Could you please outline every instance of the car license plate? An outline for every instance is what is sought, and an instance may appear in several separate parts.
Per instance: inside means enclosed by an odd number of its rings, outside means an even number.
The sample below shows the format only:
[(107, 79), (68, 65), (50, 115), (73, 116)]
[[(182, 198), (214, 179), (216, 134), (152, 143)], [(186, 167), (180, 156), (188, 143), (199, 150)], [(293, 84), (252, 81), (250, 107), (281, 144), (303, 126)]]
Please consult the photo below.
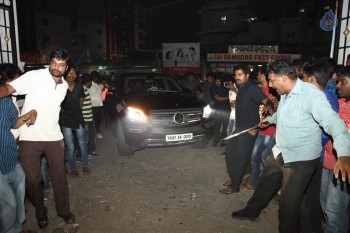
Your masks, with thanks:
[(168, 142), (172, 141), (176, 141), (191, 140), (193, 138), (193, 134), (191, 133), (187, 133), (185, 134), (180, 134), (166, 135), (166, 141)]

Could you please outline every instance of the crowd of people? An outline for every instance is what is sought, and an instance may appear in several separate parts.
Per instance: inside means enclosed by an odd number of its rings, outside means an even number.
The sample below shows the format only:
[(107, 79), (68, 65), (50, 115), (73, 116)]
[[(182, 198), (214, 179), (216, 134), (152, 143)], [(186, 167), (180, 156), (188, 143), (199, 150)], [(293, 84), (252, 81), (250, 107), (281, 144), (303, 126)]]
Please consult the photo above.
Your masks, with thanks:
[[(279, 212), (279, 231), (283, 233), (317, 232), (334, 233), (347, 233), (349, 229), (350, 123), (350, 54), (346, 66), (336, 65), (331, 58), (297, 60), (292, 63), (285, 61), (275, 61), (265, 67), (258, 67), (252, 71), (247, 65), (235, 65), (231, 77), (227, 78), (212, 73), (208, 73), (204, 84), (190, 74), (181, 82), (191, 95), (201, 99), (213, 109), (212, 117), (214, 122), (212, 147), (225, 146), (224, 156), (229, 178), (223, 184), (220, 193), (225, 194), (239, 193), (241, 189), (255, 190), (244, 208), (233, 211), (231, 216), (235, 219), (257, 221), (262, 211), (274, 197), (276, 193), (280, 193)], [(35, 212), (39, 228), (44, 229), (49, 225), (48, 210), (44, 201), (47, 194), (49, 179), (52, 185), (57, 215), (69, 224), (75, 223), (75, 216), (70, 209), (68, 182), (66, 176), (67, 172), (71, 177), (79, 178), (81, 173), (88, 176), (92, 172), (89, 168), (89, 157), (100, 157), (96, 150), (96, 138), (103, 138), (100, 129), (103, 118), (103, 103), (108, 86), (100, 78), (98, 72), (86, 73), (79, 77), (77, 68), (73, 64), (67, 51), (62, 49), (52, 51), (48, 68), (28, 72), (24, 74), (14, 65), (0, 66), (0, 232), (8, 233), (31, 232), (21, 228), (25, 218), (25, 194), (35, 207)], [(81, 162), (81, 172), (79, 171), (77, 162)], [(245, 179), (248, 170), (251, 175)]]
[[(50, 182), (52, 186), (57, 215), (63, 219), (67, 224), (73, 224), (76, 216), (70, 211), (69, 191), (66, 173), (75, 178), (81, 177), (77, 167), (77, 161), (81, 162), (83, 176), (92, 173), (88, 167), (88, 157), (97, 157), (101, 156), (96, 152), (96, 138), (104, 138), (99, 132), (102, 120), (103, 92), (107, 87), (99, 82), (100, 78), (97, 72), (82, 75), (82, 82), (77, 82), (78, 72), (65, 49), (56, 49), (50, 55), (50, 64), (48, 68), (30, 71), (23, 74), (19, 68), (11, 64), (3, 64), (0, 68), (0, 175), (0, 233), (7, 233), (32, 232), (28, 230), (23, 230), (22, 225), (25, 220), (25, 196), (34, 205), (38, 228), (43, 229), (49, 225), (48, 210), (44, 202), (47, 197)], [(66, 158), (69, 164), (66, 169)]]
[[(284, 61), (276, 61), (264, 67), (258, 67), (253, 72), (246, 66), (236, 65), (233, 70), (232, 79), (224, 80), (214, 74), (208, 74), (203, 91), (203, 101), (212, 106), (214, 123), (213, 146), (218, 146), (222, 141), (226, 145), (225, 158), (229, 179), (225, 181), (219, 191), (223, 194), (239, 193), (241, 189), (255, 190), (253, 195), (244, 208), (232, 212), (232, 219), (257, 221), (261, 212), (275, 196), (279, 194), (279, 231), (284, 233), (317, 232), (333, 233), (338, 232), (347, 233), (349, 229), (349, 187), (350, 165), (350, 107), (350, 54), (346, 66), (336, 65), (333, 59), (328, 58), (297, 60), (292, 63)], [(229, 85), (222, 85), (228, 80)], [(251, 174), (244, 178), (247, 173)]]

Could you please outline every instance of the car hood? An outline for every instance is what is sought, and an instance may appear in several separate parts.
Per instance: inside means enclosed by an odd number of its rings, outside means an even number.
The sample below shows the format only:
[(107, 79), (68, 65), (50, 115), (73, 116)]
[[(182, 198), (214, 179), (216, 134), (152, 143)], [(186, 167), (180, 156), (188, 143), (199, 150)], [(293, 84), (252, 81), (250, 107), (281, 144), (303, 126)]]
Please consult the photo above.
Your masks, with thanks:
[(151, 94), (134, 94), (125, 96), (124, 100), (128, 106), (139, 108), (147, 112), (150, 110), (175, 109), (192, 108), (199, 108), (203, 107), (203, 103), (199, 100), (187, 94), (171, 93), (155, 93)]

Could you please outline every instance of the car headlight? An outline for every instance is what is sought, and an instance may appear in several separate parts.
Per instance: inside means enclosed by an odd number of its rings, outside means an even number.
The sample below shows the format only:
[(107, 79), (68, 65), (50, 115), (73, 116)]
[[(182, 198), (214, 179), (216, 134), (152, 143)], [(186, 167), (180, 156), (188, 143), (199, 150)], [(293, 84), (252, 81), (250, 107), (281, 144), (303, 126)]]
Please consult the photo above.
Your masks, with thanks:
[(203, 112), (203, 118), (209, 118), (211, 113), (212, 113), (212, 107), (211, 109), (210, 105), (206, 105), (208, 106), (204, 107)]
[(147, 118), (143, 111), (139, 109), (131, 107), (128, 107), (127, 110), (128, 110), (127, 112), (127, 116), (130, 121), (139, 122), (146, 122), (147, 120)]

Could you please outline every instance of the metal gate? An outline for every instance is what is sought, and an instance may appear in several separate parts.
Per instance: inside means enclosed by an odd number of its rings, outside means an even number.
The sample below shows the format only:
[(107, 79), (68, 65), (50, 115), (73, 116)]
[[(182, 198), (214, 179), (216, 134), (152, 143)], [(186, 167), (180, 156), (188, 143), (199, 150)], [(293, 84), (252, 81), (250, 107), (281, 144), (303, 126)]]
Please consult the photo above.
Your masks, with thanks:
[(16, 40), (14, 14), (14, 4), (13, 0), (0, 0), (0, 63), (12, 63), (18, 66), (17, 55)]

